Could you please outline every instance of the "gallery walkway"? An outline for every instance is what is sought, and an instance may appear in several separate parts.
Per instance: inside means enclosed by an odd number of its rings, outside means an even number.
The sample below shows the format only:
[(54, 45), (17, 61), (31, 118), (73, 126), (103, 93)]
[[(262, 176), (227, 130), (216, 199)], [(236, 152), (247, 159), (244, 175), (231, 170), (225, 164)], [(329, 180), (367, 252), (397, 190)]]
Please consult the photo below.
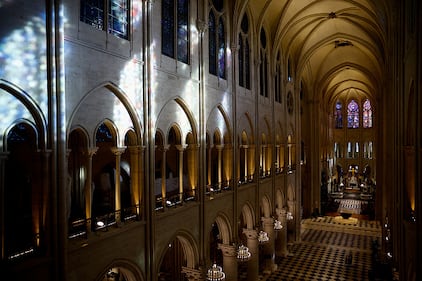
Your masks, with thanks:
[(327, 216), (302, 220), (301, 235), (302, 242), (289, 245), (289, 256), (277, 260), (278, 269), (269, 276), (263, 276), (260, 280), (271, 281), (295, 281), (299, 280), (308, 281), (325, 280), (330, 281), (339, 280), (344, 281), (355, 280), (359, 281), (372, 280), (388, 280), (381, 276), (386, 273), (375, 272), (382, 270), (388, 270), (389, 269), (378, 267), (373, 267), (373, 246), (381, 242), (381, 226), (377, 221), (360, 220), (354, 217), (348, 219), (344, 219), (340, 216), (335, 217)]

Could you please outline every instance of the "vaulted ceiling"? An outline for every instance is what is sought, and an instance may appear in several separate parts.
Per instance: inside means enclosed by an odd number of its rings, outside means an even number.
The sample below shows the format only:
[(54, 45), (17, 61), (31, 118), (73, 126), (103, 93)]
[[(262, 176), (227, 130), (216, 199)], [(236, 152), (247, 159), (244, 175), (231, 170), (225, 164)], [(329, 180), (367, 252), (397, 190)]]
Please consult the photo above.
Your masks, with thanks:
[[(383, 1), (369, 0), (251, 0), (243, 2), (248, 2), (255, 26), (263, 26), (274, 45), (272, 47), (273, 53), (281, 48), (284, 57), (289, 57), (295, 71), (294, 76), (303, 80), (313, 98), (330, 103), (340, 96), (349, 95), (363, 95), (374, 98), (381, 92), (383, 81), (386, 59), (387, 8)], [(255, 31), (259, 34), (259, 30)]]

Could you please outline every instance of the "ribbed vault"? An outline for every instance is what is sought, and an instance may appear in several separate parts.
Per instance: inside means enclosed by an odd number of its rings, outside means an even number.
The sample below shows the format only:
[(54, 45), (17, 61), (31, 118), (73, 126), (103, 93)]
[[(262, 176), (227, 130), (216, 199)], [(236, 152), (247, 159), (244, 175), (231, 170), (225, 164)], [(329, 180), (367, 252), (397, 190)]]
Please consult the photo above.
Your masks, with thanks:
[(280, 49), (285, 59), (289, 58), (295, 72), (294, 77), (302, 79), (311, 91), (314, 99), (323, 100), (326, 104), (343, 94), (347, 94), (352, 91), (374, 98), (381, 92), (384, 74), (386, 51), (386, 32), (385, 19), (387, 15), (387, 9), (383, 1), (373, 0), (361, 0), (357, 1), (349, 0), (250, 0), (249, 3), (254, 20), (257, 24), (256, 35), (263, 25), (272, 40), (273, 44), (272, 48), (273, 58)]

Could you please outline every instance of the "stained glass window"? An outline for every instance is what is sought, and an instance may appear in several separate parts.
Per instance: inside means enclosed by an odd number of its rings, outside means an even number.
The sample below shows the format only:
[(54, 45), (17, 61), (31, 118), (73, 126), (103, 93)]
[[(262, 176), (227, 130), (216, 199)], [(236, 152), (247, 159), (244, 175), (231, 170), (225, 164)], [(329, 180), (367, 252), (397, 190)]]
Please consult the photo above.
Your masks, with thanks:
[(223, 19), (220, 17), (218, 29), (218, 41), (219, 45), (218, 52), (218, 59), (219, 77), (221, 78), (225, 78), (226, 74), (225, 70), (226, 62), (226, 51), (225, 34), (225, 30), (224, 26)]
[(178, 43), (177, 46), (178, 54), (177, 59), (182, 62), (187, 63), (189, 58), (189, 34), (188, 30), (189, 22), (188, 16), (189, 4), (188, 6), (189, 0), (178, 0), (177, 9), (177, 39)]
[[(98, 29), (104, 30), (106, 25), (108, 33), (112, 34), (124, 39), (128, 39), (129, 33), (129, 5), (128, 0), (108, 0), (107, 2), (104, 0), (81, 0), (80, 5), (80, 21), (84, 22)], [(107, 25), (105, 22), (107, 19)], [(107, 18), (104, 16), (107, 15)]]
[(277, 55), (276, 71), (275, 86), (275, 100), (276, 102), (281, 103), (281, 84), (282, 80), (281, 73), (281, 65), (280, 56), (280, 52), (278, 52)]
[(174, 58), (182, 62), (189, 63), (189, 0), (168, 0), (162, 0), (162, 7), (162, 54)]
[(224, 79), (226, 76), (225, 65), (226, 67), (226, 50), (225, 33), (225, 29), (223, 17), (225, 15), (220, 12), (223, 8), (223, 0), (218, 1), (213, 1), (212, 3), (217, 5), (214, 10), (212, 9), (209, 14), (209, 72), (214, 75), (218, 75), (219, 77)]
[(266, 36), (265, 32), (263, 28), (261, 28), (260, 38), (261, 46), (261, 53), (260, 74), (260, 95), (267, 97), (268, 97), (268, 90), (266, 78), (268, 77), (267, 74), (267, 62), (266, 43)]
[(247, 15), (245, 14), (242, 19), (241, 26), (241, 31), (239, 34), (239, 85), (248, 89), (251, 89), (250, 82), (250, 61), (249, 63), (250, 56), (249, 52), (248, 31), (249, 33), (248, 27), (249, 25)]
[(215, 75), (217, 74), (216, 55), (216, 44), (217, 46), (216, 37), (216, 28), (215, 17), (213, 12), (210, 12), (208, 25), (209, 25), (208, 29), (209, 37), (209, 71), (210, 73)]
[(363, 118), (362, 116), (363, 122), (363, 127), (366, 128), (372, 128), (372, 110), (370, 101), (367, 99), (366, 99), (363, 105)]
[(109, 2), (110, 10), (108, 17), (108, 32), (117, 36), (124, 39), (128, 39), (128, 20), (129, 16), (128, 1), (126, 0), (112, 0)]
[(80, 21), (81, 21), (90, 25), (98, 29), (103, 30), (104, 28), (104, 12), (105, 14), (104, 0), (81, 0), (80, 5)]
[(348, 128), (359, 128), (359, 107), (358, 103), (354, 100), (351, 100), (348, 105), (347, 110), (347, 114)]
[(335, 128), (343, 128), (342, 110), (342, 103), (339, 101), (337, 101), (335, 105)]

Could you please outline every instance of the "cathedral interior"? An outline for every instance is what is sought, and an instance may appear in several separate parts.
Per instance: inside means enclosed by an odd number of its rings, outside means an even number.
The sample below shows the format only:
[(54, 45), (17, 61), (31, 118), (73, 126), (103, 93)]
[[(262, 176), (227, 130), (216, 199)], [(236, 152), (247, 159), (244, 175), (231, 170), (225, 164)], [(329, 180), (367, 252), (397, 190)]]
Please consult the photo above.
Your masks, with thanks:
[(416, 0), (82, 0), (9, 1), (0, 1), (0, 12), (3, 24), (0, 30), (0, 191), (1, 272), (13, 280), (109, 281), (280, 280), (393, 280), (414, 281), (422, 279), (422, 194), (422, 37), (422, 4)]

